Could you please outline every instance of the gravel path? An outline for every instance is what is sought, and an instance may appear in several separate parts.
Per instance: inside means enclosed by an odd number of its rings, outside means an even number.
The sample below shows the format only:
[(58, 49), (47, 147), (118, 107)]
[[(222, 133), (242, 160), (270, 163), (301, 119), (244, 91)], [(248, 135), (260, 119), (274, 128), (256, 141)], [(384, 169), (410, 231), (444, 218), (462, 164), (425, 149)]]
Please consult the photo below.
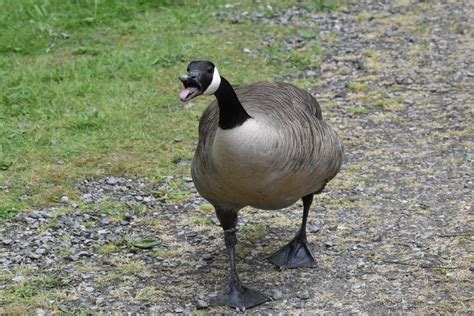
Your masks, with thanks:
[[(328, 14), (312, 14), (295, 7), (272, 19), (260, 14), (224, 16), (236, 23), (275, 23), (312, 26), (321, 35), (323, 50), (320, 69), (307, 69), (294, 76), (316, 80), (311, 92), (320, 99), (326, 119), (339, 130), (346, 147), (346, 162), (340, 174), (315, 201), (309, 221), (309, 240), (319, 265), (314, 269), (278, 271), (264, 259), (292, 237), (301, 219), (301, 206), (275, 212), (244, 209), (241, 214), (238, 253), (238, 268), (245, 283), (272, 296), (274, 300), (255, 308), (251, 312), (388, 312), (454, 312), (473, 313), (473, 225), (472, 192), (474, 43), (469, 22), (474, 20), (472, 1), (400, 1), (400, 5), (387, 1), (372, 5), (359, 0), (345, 11)], [(167, 184), (157, 186), (144, 180), (107, 178), (83, 181), (79, 185), (85, 205), (68, 205), (23, 214), (0, 227), (0, 290), (9, 291), (29, 281), (50, 295), (51, 305), (66, 311), (105, 311), (195, 313), (198, 308), (210, 312), (233, 312), (227, 307), (207, 307), (207, 294), (224, 288), (227, 272), (227, 264), (221, 230), (209, 206), (199, 197), (172, 206), (162, 200)], [(296, 45), (290, 38), (287, 45)]]

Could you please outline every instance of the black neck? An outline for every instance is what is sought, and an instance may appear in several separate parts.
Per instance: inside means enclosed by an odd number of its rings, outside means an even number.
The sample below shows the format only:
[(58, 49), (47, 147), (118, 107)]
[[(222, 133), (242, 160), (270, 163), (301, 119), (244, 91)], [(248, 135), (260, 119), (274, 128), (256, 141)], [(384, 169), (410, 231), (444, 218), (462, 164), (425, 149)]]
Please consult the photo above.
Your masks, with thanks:
[(239, 100), (234, 90), (230, 84), (225, 78), (221, 77), (221, 82), (218, 89), (214, 94), (217, 98), (219, 109), (219, 127), (222, 129), (231, 129), (238, 126), (242, 125), (245, 121), (251, 117), (245, 110)]

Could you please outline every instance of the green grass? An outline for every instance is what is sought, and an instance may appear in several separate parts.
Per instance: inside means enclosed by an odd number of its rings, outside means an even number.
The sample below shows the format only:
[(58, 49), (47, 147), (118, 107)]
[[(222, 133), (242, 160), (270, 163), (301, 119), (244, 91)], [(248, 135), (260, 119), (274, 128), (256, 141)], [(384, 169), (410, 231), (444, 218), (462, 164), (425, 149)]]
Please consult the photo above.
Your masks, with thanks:
[(62, 288), (64, 286), (64, 282), (56, 277), (45, 275), (39, 275), (31, 278), (27, 277), (25, 280), (18, 283), (5, 286), (0, 289), (0, 314), (6, 313), (19, 314), (25, 314), (29, 307), (43, 306), (48, 304), (47, 301), (55, 299), (60, 293), (58, 288)]
[(97, 248), (97, 252), (100, 254), (108, 254), (118, 252), (120, 251), (120, 247), (115, 243), (111, 242), (109, 242)]
[[(189, 168), (178, 164), (179, 160), (191, 160), (197, 138), (197, 123), (203, 109), (212, 98), (200, 98), (192, 109), (183, 109), (178, 98), (180, 84), (176, 77), (185, 71), (188, 62), (195, 59), (210, 59), (218, 65), (222, 74), (236, 84), (246, 84), (261, 80), (272, 80), (279, 75), (318, 65), (320, 50), (316, 40), (304, 50), (285, 51), (283, 42), (296, 36), (307, 39), (318, 37), (314, 29), (247, 23), (234, 24), (216, 19), (217, 12), (224, 10), (219, 1), (83, 0), (6, 0), (0, 2), (0, 133), (0, 222), (22, 210), (57, 203), (66, 193), (72, 202), (79, 202), (76, 182), (89, 176), (123, 175), (130, 177), (144, 177), (158, 183), (167, 175), (175, 176), (175, 192), (166, 196), (178, 200), (186, 196), (182, 189), (182, 177), (189, 174)], [(306, 6), (310, 10), (333, 10), (341, 1), (267, 1), (274, 15), (286, 7), (297, 4)], [(242, 1), (232, 10), (257, 11), (261, 5), (251, 1)], [(275, 39), (270, 46), (261, 45), (262, 41), (271, 37)], [(255, 57), (243, 52), (246, 47), (255, 52)]]
[(252, 225), (245, 225), (241, 230), (241, 237), (242, 241), (254, 242), (258, 240), (264, 236), (267, 233), (268, 229), (264, 224), (254, 224)]
[(369, 86), (367, 84), (363, 83), (356, 82), (346, 83), (346, 88), (350, 89), (351, 90), (356, 92), (359, 91), (365, 91), (369, 90)]
[(210, 204), (203, 204), (198, 207), (198, 211), (204, 214), (213, 214), (214, 212), (214, 207)]
[(351, 106), (348, 108), (351, 113), (357, 115), (361, 115), (369, 113), (369, 111), (365, 108), (358, 106)]

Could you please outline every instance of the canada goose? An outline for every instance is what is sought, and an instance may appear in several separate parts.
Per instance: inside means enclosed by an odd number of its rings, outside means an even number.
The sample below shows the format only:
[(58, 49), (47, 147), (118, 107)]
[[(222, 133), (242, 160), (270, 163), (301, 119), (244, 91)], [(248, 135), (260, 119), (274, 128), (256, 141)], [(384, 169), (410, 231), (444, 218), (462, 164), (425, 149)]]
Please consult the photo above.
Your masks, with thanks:
[(242, 310), (266, 302), (269, 298), (259, 292), (243, 286), (237, 274), (235, 261), (236, 227), (239, 210), (246, 206), (270, 210), (288, 207), (301, 198), (303, 202), (303, 218), (301, 226), (293, 240), (274, 254), (268, 259), (275, 265), (284, 268), (311, 267), (316, 264), (307, 243), (306, 232), (306, 222), (313, 195), (322, 191), (327, 182), (339, 172), (343, 158), (343, 146), (335, 131), (323, 120), (320, 107), (315, 99), (309, 93), (290, 84), (261, 82), (234, 89), (226, 79), (220, 76), (214, 64), (208, 61), (192, 61), (187, 68), (187, 74), (179, 77), (184, 86), (179, 97), (184, 103), (200, 95), (215, 95), (217, 101), (212, 102), (203, 113), (199, 125), (199, 140), (192, 164), (192, 175), (197, 191), (215, 207), (216, 214), (224, 231), (224, 237), (230, 263), (230, 280), (228, 289), (210, 300), (212, 305), (229, 305)]

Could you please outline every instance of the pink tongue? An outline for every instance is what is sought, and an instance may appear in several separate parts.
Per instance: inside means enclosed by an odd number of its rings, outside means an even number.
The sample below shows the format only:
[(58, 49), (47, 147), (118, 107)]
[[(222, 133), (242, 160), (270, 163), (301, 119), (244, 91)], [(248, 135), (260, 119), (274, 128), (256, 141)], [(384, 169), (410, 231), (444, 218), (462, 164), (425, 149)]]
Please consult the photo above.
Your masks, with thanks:
[(189, 87), (184, 89), (180, 92), (180, 99), (183, 101), (185, 101), (187, 98), (189, 96), (197, 90), (197, 88), (193, 87)]

